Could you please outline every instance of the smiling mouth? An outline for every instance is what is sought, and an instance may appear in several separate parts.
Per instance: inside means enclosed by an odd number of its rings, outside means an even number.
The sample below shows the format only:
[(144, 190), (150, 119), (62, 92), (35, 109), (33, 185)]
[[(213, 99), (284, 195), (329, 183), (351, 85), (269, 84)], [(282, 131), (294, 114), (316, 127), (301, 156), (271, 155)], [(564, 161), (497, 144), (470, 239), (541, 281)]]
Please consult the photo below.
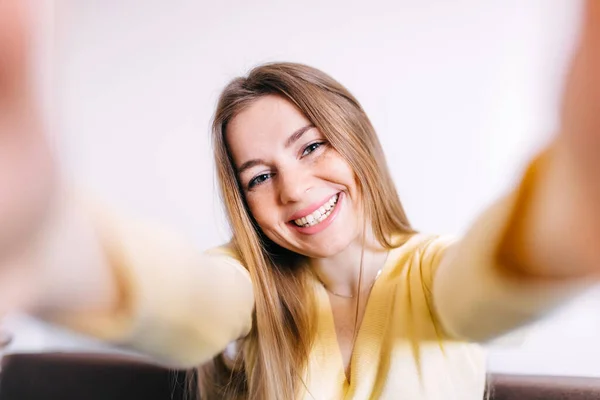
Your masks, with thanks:
[(337, 204), (339, 197), (339, 192), (333, 196), (324, 204), (318, 209), (306, 216), (295, 220), (293, 222), (296, 226), (303, 227), (309, 227), (314, 226), (326, 220), (335, 208)]

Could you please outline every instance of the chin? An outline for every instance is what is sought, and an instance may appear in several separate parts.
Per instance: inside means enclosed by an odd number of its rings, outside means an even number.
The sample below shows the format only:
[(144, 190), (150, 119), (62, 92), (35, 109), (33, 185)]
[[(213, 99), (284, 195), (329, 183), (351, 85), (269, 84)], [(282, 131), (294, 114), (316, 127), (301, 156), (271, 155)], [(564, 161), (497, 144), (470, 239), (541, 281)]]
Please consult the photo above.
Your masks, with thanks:
[(286, 232), (287, 235), (280, 234), (277, 243), (282, 247), (294, 252), (310, 258), (327, 258), (335, 256), (343, 251), (360, 237), (356, 224), (345, 224), (343, 225), (334, 225), (317, 235), (308, 237), (298, 238), (296, 232)]

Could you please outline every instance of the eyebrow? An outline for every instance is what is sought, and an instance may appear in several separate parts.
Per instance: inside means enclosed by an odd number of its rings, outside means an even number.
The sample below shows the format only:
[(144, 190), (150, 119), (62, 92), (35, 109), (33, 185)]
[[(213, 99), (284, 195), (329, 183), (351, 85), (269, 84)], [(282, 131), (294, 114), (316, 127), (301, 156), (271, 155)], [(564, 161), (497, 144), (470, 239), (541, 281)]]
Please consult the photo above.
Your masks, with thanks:
[(286, 140), (285, 144), (285, 148), (289, 148), (291, 146), (302, 137), (303, 134), (312, 128), (314, 128), (314, 124), (309, 124), (297, 130)]
[[(313, 124), (309, 124), (295, 131), (286, 141), (284, 145), (286, 149), (292, 146), (296, 142), (309, 130), (315, 127)], [(242, 174), (246, 170), (258, 165), (262, 165), (267, 164), (263, 160), (259, 159), (253, 159), (243, 163), (238, 169), (238, 174)]]

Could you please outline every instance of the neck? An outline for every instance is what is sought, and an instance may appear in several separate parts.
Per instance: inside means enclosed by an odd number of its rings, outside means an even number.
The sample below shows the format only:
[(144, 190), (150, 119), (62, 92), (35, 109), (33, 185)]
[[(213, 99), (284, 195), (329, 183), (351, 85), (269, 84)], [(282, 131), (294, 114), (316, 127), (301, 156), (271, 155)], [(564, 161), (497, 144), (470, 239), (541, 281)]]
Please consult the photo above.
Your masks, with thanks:
[[(383, 268), (388, 252), (371, 234), (365, 236), (365, 242), (363, 247), (362, 235), (341, 252), (331, 257), (315, 259), (310, 260), (311, 267), (323, 284), (330, 292), (350, 296), (355, 296), (358, 292), (369, 288), (376, 278), (379, 271)], [(361, 287), (359, 288), (359, 279), (361, 264), (361, 254), (362, 256), (362, 271)]]

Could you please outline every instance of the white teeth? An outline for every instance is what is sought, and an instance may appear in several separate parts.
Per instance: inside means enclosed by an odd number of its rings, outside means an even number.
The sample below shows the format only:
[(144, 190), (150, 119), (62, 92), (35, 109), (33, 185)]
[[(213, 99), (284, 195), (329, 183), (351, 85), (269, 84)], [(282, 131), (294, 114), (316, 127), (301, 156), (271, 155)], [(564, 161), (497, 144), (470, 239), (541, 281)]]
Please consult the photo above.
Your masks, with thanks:
[(306, 227), (316, 225), (324, 220), (330, 215), (338, 201), (338, 194), (336, 194), (326, 203), (318, 209), (312, 213), (302, 218), (294, 220), (294, 223), (299, 226)]

